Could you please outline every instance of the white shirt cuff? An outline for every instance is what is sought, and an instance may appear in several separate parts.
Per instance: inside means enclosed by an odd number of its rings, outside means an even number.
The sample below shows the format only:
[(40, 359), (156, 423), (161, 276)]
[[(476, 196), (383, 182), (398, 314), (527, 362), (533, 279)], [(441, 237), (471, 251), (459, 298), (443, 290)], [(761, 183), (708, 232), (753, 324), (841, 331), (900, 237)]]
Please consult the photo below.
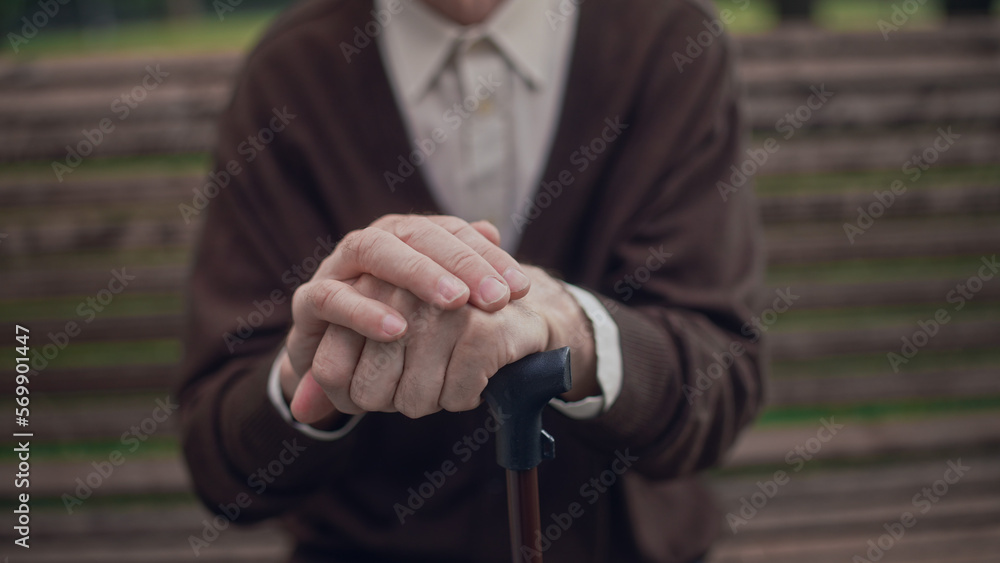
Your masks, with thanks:
[(596, 370), (598, 383), (603, 395), (590, 397), (571, 403), (555, 398), (549, 404), (570, 418), (579, 419), (593, 418), (610, 409), (620, 394), (623, 378), (623, 366), (620, 343), (619, 329), (610, 314), (600, 301), (590, 292), (569, 284), (563, 284), (574, 298), (592, 323), (597, 361)]
[(323, 431), (297, 421), (292, 416), (290, 409), (283, 396), (280, 383), (280, 361), (284, 354), (284, 347), (272, 365), (268, 381), (268, 396), (281, 417), (290, 425), (310, 438), (323, 441), (332, 441), (340, 439), (349, 433), (358, 424), (365, 414), (354, 415), (342, 428), (332, 431)]

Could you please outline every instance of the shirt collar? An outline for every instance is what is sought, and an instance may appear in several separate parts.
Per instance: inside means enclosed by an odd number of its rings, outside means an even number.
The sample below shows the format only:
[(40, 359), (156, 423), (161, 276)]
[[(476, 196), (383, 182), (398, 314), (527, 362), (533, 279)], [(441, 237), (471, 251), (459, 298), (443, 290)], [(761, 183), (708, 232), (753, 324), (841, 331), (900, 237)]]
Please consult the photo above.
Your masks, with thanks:
[[(536, 0), (505, 0), (487, 20), (475, 26), (462, 26), (443, 17), (419, 0), (403, 0), (402, 9), (384, 27), (383, 43), (389, 71), (395, 79), (405, 99), (412, 102), (421, 98), (446, 65), (459, 38), (488, 37), (512, 67), (532, 89), (544, 88), (553, 70), (553, 35), (548, 27), (545, 12), (548, 2)], [(376, 0), (376, 9), (384, 8), (388, 0)]]

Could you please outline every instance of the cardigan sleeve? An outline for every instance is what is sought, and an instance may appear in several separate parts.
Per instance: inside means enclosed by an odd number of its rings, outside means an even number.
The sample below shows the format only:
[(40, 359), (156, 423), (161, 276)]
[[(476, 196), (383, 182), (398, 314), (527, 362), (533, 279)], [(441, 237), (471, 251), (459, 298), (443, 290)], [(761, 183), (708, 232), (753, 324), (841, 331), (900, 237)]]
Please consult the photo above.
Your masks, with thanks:
[(280, 57), (272, 57), (265, 42), (250, 58), (238, 82), (234, 97), (221, 118), (213, 171), (185, 212), (204, 223), (196, 244), (193, 272), (188, 285), (187, 317), (180, 391), (182, 445), (196, 491), (208, 507), (219, 512), (236, 501), (241, 507), (240, 522), (250, 522), (282, 513), (299, 503), (322, 483), (336, 478), (357, 442), (356, 431), (337, 441), (315, 440), (287, 424), (272, 404), (266, 391), (269, 371), (291, 325), (291, 296), (340, 239), (339, 230), (310, 198), (313, 183), (299, 156), (309, 128), (301, 99), (280, 90), (287, 67)]
[(624, 372), (620, 396), (608, 412), (575, 426), (580, 438), (609, 455), (626, 448), (640, 460), (635, 469), (653, 479), (686, 475), (718, 463), (742, 429), (754, 419), (763, 401), (766, 363), (761, 331), (751, 321), (760, 296), (764, 248), (751, 178), (741, 180), (737, 170), (761, 167), (746, 150), (740, 106), (741, 91), (733, 71), (731, 47), (720, 37), (696, 57), (684, 60), (687, 38), (698, 36), (705, 14), (689, 7), (683, 17), (674, 18), (646, 65), (647, 82), (623, 121), (629, 124), (625, 137), (616, 144), (598, 190), (598, 208), (614, 210), (596, 216), (609, 230), (602, 230), (603, 251), (592, 253), (590, 262), (568, 280), (601, 296), (619, 330)]

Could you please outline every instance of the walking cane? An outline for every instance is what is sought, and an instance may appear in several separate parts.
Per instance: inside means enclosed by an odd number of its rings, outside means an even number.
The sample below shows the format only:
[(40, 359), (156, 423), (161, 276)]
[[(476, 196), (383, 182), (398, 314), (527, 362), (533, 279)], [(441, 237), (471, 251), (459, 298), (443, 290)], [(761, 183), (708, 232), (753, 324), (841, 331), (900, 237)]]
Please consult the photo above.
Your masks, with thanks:
[(484, 392), (484, 397), (492, 414), (501, 424), (496, 436), (497, 462), (506, 469), (511, 553), (511, 562), (542, 563), (542, 555), (536, 544), (541, 532), (537, 468), (543, 459), (554, 459), (554, 438), (542, 429), (541, 418), (542, 409), (553, 397), (571, 390), (570, 348), (565, 348), (531, 355), (504, 367), (491, 378)]

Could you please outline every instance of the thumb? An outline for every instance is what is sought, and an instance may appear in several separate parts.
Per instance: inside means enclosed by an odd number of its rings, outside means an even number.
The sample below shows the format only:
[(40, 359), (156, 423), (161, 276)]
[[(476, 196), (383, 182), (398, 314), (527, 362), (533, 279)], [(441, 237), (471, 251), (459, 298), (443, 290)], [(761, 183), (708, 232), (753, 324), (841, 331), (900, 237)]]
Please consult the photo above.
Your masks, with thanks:
[(293, 417), (298, 421), (305, 424), (312, 424), (320, 421), (337, 413), (337, 410), (324, 391), (314, 379), (310, 370), (300, 380), (290, 404), (290, 409)]

